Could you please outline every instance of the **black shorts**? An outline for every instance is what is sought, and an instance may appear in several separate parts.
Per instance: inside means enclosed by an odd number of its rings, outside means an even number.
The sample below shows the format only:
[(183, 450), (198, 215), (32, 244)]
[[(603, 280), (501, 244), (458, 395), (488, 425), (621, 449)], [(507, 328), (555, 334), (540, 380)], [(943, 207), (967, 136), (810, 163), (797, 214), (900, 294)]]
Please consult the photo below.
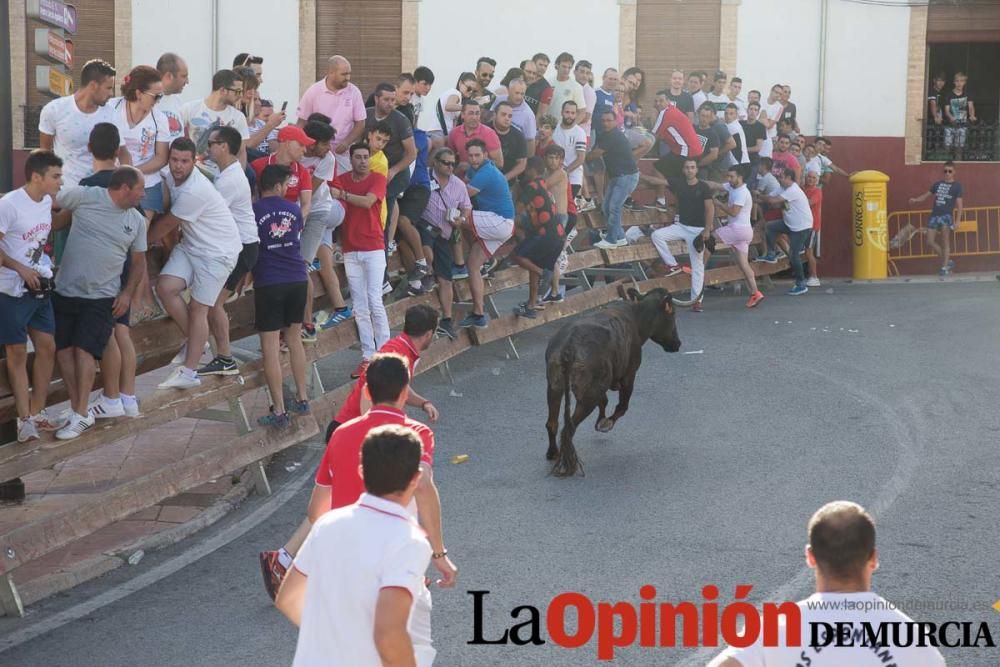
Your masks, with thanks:
[(254, 290), (255, 316), (255, 327), (258, 332), (265, 332), (278, 331), (291, 325), (303, 323), (306, 303), (307, 283), (303, 282), (286, 283), (264, 286), (256, 286)]
[[(127, 284), (128, 277), (131, 267), (131, 253), (127, 253), (120, 279), (122, 291)], [(131, 310), (129, 308), (125, 313), (114, 320), (114, 324), (121, 324), (127, 327), (130, 327)]]
[(543, 270), (552, 270), (563, 249), (565, 239), (552, 232), (545, 235), (529, 235), (515, 247), (513, 254), (517, 257), (521, 257), (530, 261)]
[(224, 289), (230, 292), (234, 292), (242, 279), (252, 271), (257, 262), (259, 251), (259, 243), (244, 244), (239, 255), (235, 266), (225, 283)]
[(89, 299), (76, 297), (64, 297), (53, 291), (52, 302), (55, 318), (55, 342), (57, 351), (75, 346), (82, 349), (99, 361), (113, 331), (114, 319), (112, 314), (114, 298)]
[(432, 249), (433, 261), (432, 267), (434, 275), (438, 278), (451, 281), (454, 268), (454, 260), (450, 240), (437, 233), (438, 228), (424, 221), (419, 221), (418, 228), (421, 238), (422, 245)]
[(571, 184), (571, 188), (572, 196), (575, 198), (579, 197), (582, 189), (582, 184)]
[(687, 158), (675, 153), (668, 153), (657, 160), (654, 164), (655, 169), (666, 178), (679, 178), (683, 176), (683, 165)]
[(398, 200), (399, 212), (399, 217), (405, 217), (412, 223), (419, 221), (426, 207), (430, 197), (430, 189), (426, 187), (417, 185), (412, 185), (407, 188), (402, 197)]
[(325, 441), (328, 445), (332, 436), (335, 431), (341, 424), (335, 420), (331, 420), (327, 428), (325, 435)]

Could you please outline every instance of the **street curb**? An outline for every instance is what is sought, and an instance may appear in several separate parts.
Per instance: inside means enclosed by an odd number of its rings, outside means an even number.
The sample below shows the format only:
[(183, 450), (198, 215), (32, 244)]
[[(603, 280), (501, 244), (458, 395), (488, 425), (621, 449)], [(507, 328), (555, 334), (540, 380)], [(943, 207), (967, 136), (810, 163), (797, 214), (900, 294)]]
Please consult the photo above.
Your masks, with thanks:
[(190, 520), (120, 547), (113, 551), (72, 564), (69, 568), (60, 570), (23, 584), (17, 584), (24, 606), (33, 604), (51, 596), (68, 590), (128, 564), (136, 565), (145, 553), (154, 551), (176, 543), (214, 524), (239, 506), (253, 490), (253, 476), (248, 468), (242, 473), (238, 482), (225, 494)]

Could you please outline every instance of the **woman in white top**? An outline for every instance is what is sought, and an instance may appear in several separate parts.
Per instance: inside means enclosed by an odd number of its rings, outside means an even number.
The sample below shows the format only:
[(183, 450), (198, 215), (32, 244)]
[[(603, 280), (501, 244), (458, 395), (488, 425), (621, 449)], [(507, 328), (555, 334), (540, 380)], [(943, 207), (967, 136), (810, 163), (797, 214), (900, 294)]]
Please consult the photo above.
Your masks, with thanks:
[(464, 72), (459, 77), (456, 87), (446, 92), (439, 98), (435, 109), (438, 122), (436, 130), (440, 130), (446, 138), (454, 127), (462, 109), (462, 99), (474, 96), (478, 88), (477, 77), (471, 72)]
[(123, 142), (129, 151), (133, 165), (143, 172), (145, 179), (145, 195), (141, 204), (147, 218), (150, 222), (155, 213), (164, 213), (164, 207), (160, 169), (166, 165), (170, 138), (169, 122), (161, 111), (154, 109), (155, 104), (163, 97), (161, 75), (155, 68), (141, 65), (134, 68), (123, 80), (121, 97), (112, 102), (115, 124), (118, 128)]

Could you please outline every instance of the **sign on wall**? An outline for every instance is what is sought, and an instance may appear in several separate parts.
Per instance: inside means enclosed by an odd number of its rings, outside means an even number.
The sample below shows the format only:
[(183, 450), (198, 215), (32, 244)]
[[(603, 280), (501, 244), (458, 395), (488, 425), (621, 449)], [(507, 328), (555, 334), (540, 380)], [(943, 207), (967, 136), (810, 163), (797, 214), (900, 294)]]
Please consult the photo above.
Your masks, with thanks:
[(74, 49), (72, 40), (64, 36), (63, 30), (57, 29), (39, 28), (35, 29), (34, 52), (38, 55), (55, 61), (69, 68), (73, 66)]
[(35, 69), (36, 75), (36, 88), (39, 92), (56, 97), (60, 97), (68, 95), (73, 92), (73, 81), (71, 76), (63, 72), (59, 66), (37, 65)]
[(27, 0), (26, 5), (27, 15), (31, 17), (65, 30), (71, 34), (75, 34), (77, 29), (77, 11), (74, 5), (65, 3), (60, 0)]

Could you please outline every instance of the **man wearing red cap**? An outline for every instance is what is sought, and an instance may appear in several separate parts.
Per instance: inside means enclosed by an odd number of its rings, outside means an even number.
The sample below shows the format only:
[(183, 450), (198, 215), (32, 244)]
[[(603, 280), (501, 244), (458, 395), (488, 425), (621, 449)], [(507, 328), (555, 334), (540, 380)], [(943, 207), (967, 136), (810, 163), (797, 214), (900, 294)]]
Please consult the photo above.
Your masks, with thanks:
[(284, 127), (278, 132), (277, 139), (279, 143), (276, 152), (253, 161), (250, 165), (259, 181), (262, 172), (265, 167), (272, 164), (278, 164), (288, 166), (292, 171), (285, 196), (288, 201), (298, 204), (302, 210), (303, 217), (308, 216), (312, 193), (312, 179), (309, 170), (300, 163), (305, 154), (305, 147), (313, 145), (315, 141), (306, 134), (301, 127), (289, 125)]

